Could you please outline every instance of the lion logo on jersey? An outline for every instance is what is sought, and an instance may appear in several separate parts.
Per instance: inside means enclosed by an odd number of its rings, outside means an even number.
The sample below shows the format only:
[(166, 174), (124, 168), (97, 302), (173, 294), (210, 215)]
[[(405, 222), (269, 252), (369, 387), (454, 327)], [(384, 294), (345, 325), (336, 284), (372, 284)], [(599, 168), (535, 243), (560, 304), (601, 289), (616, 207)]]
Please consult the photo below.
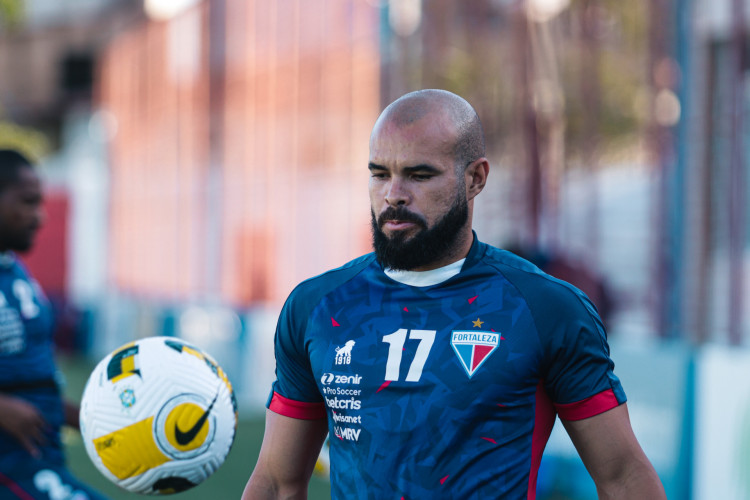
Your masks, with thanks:
[(336, 347), (335, 349), (336, 353), (335, 362), (336, 365), (347, 364), (351, 364), (351, 356), (353, 347), (356, 341), (350, 340), (345, 343), (344, 347)]

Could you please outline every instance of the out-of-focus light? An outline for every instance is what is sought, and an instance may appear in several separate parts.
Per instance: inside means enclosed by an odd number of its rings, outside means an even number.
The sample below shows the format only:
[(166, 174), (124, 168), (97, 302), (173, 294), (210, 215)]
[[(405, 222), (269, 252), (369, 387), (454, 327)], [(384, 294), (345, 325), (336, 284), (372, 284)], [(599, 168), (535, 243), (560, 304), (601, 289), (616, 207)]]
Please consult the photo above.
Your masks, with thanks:
[(390, 0), (388, 13), (391, 29), (397, 34), (404, 37), (412, 35), (418, 28), (421, 22), (422, 16), (421, 0)]
[(179, 319), (180, 337), (199, 345), (204, 345), (210, 341), (234, 342), (238, 340), (241, 329), (241, 323), (239, 318), (232, 310), (221, 307), (207, 307), (191, 306), (181, 313)]
[(654, 105), (654, 117), (656, 122), (660, 125), (666, 127), (674, 126), (679, 121), (681, 114), (681, 106), (678, 98), (673, 91), (666, 89), (662, 89), (656, 94)]
[(546, 22), (555, 17), (568, 7), (570, 3), (570, 0), (526, 0), (527, 15), (534, 21), (539, 22)]
[(91, 139), (100, 142), (108, 142), (114, 139), (118, 130), (118, 121), (116, 116), (112, 113), (104, 109), (100, 109), (93, 113), (89, 120), (88, 127), (88, 132)]
[(155, 20), (167, 20), (174, 17), (188, 8), (198, 3), (201, 0), (145, 0), (144, 4), (144, 8), (148, 16)]

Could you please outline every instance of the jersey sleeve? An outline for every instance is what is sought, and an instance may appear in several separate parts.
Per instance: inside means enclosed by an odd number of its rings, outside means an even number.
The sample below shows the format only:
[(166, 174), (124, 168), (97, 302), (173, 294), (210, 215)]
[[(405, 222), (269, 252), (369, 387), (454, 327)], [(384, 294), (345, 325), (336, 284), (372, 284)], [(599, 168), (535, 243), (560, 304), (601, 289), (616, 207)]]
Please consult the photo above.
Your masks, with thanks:
[(547, 301), (547, 311), (537, 323), (543, 348), (543, 376), (545, 388), (561, 418), (567, 420), (579, 420), (600, 414), (625, 402), (626, 398), (619, 379), (614, 373), (614, 364), (610, 355), (604, 327), (594, 306), (584, 294), (570, 285), (562, 284), (554, 289), (555, 296)]
[(524, 298), (529, 308), (539, 337), (540, 347), (540, 375), (545, 391), (551, 400), (560, 418), (567, 420), (579, 420), (597, 415), (626, 402), (626, 397), (618, 377), (614, 373), (614, 364), (610, 357), (605, 330), (595, 307), (584, 293), (568, 283), (548, 275), (526, 261), (506, 253), (500, 270)]
[(318, 419), (326, 417), (323, 399), (318, 390), (306, 351), (305, 342), (305, 325), (310, 313), (305, 306), (305, 301), (301, 290), (297, 289), (292, 293), (281, 311), (275, 335), (276, 379), (267, 403), (268, 409), (282, 415), (299, 419)]

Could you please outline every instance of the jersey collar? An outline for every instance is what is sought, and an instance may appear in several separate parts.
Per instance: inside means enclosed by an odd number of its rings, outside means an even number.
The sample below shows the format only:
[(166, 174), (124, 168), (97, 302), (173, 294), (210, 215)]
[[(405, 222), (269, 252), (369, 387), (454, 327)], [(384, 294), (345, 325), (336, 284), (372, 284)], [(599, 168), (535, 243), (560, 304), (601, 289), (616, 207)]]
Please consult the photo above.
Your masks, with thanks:
[(16, 260), (15, 252), (10, 251), (6, 251), (4, 252), (0, 252), (0, 268), (4, 268), (6, 269), (12, 267)]
[(464, 270), (472, 266), (475, 262), (479, 260), (484, 252), (484, 244), (479, 241), (475, 231), (471, 230), (473, 239), (471, 248), (466, 258), (460, 260), (437, 269), (426, 271), (407, 271), (387, 269), (383, 269), (384, 273), (393, 280), (406, 285), (418, 287), (425, 287), (439, 284), (455, 276)]
[(436, 285), (443, 282), (460, 273), (463, 265), (466, 259), (465, 258), (455, 262), (439, 268), (426, 271), (412, 271), (384, 269), (384, 273), (390, 278), (400, 283), (417, 287), (423, 287)]

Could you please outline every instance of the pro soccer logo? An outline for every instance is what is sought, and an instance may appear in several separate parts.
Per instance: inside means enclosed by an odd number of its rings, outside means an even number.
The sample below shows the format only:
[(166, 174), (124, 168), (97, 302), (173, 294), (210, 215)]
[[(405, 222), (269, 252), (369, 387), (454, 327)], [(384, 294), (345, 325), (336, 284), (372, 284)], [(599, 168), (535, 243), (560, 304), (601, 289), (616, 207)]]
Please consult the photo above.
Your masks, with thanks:
[(451, 344), (458, 357), (461, 364), (470, 378), (471, 378), (480, 366), (485, 362), (498, 346), (500, 334), (494, 332), (474, 331), (453, 331), (451, 337)]

